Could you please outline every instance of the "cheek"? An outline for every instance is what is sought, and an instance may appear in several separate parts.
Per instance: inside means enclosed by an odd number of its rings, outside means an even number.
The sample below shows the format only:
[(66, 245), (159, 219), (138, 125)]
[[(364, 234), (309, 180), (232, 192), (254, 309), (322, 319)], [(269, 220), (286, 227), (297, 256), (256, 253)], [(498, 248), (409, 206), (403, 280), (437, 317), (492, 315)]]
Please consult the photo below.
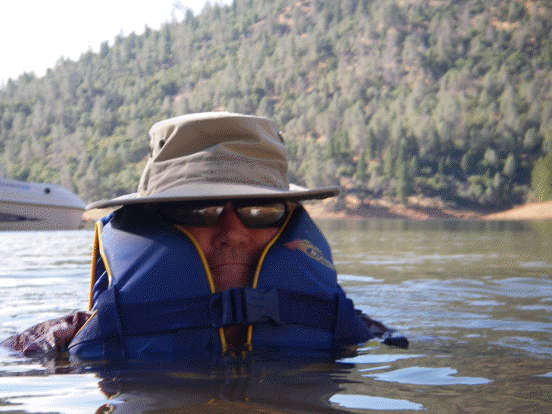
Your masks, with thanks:
[[(245, 251), (260, 254), (267, 244), (275, 237), (279, 230), (278, 228), (270, 228), (266, 229), (251, 230), (244, 229), (244, 234), (246, 242), (242, 243), (241, 248)], [(220, 233), (216, 233), (216, 226), (207, 228), (189, 227), (186, 228), (198, 243), (201, 249), (208, 259), (214, 252), (216, 244), (215, 242), (217, 237), (220, 237)]]
[(256, 242), (258, 249), (262, 251), (267, 244), (275, 237), (278, 232), (279, 228), (271, 228), (267, 229), (263, 229), (254, 231), (257, 233), (254, 238)]
[(213, 233), (212, 228), (207, 228), (187, 227), (186, 229), (194, 238), (198, 243), (202, 251), (205, 255), (209, 255), (213, 245), (212, 241), (213, 237)]

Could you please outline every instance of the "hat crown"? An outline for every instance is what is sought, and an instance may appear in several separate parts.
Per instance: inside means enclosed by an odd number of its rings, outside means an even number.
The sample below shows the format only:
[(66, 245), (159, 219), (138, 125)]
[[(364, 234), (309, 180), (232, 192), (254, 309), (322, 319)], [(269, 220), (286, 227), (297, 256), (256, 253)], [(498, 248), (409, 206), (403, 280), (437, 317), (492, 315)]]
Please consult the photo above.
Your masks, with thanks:
[(173, 118), (156, 124), (150, 129), (151, 145), (151, 154), (142, 176), (138, 190), (138, 196), (149, 196), (188, 184), (194, 184), (214, 182), (233, 184), (244, 184), (286, 190), (290, 187), (287, 178), (287, 157), (285, 147), (279, 135), (276, 124), (271, 119), (244, 115), (221, 112), (189, 115)]
[(143, 172), (137, 192), (109, 200), (99, 200), (88, 205), (87, 209), (145, 203), (180, 202), (193, 202), (211, 200), (271, 198), (294, 200), (321, 199), (334, 196), (340, 192), (337, 186), (311, 190), (288, 183), (288, 162), (285, 146), (274, 121), (268, 118), (224, 112), (209, 112), (181, 116), (156, 123), (150, 130), (150, 140), (151, 152)]

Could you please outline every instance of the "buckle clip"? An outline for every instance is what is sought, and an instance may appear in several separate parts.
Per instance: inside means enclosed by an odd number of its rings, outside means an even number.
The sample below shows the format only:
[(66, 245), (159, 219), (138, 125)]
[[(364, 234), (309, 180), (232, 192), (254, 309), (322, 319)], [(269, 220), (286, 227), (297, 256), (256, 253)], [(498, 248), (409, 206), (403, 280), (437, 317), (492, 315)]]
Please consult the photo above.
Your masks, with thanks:
[(263, 292), (256, 289), (246, 288), (244, 292), (246, 306), (247, 318), (248, 323), (264, 322), (271, 320), (280, 325), (282, 324), (280, 317), (278, 294), (276, 288)]
[(220, 293), (212, 295), (210, 302), (211, 325), (215, 328), (231, 325), (246, 325), (271, 321), (281, 325), (278, 294), (275, 288), (265, 292), (250, 288), (232, 288)]

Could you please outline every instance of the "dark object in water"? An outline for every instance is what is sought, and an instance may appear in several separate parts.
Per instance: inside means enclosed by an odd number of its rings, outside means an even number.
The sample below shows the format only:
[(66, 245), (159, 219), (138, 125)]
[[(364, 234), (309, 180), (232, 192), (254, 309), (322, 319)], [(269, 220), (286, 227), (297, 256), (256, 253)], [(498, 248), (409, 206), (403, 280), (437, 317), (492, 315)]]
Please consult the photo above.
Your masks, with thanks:
[(380, 322), (372, 319), (360, 311), (357, 311), (358, 316), (365, 322), (373, 336), (377, 338), (382, 339), (382, 343), (389, 346), (392, 346), (404, 349), (407, 349), (409, 345), (409, 342), (407, 338), (399, 332), (394, 329), (389, 328)]

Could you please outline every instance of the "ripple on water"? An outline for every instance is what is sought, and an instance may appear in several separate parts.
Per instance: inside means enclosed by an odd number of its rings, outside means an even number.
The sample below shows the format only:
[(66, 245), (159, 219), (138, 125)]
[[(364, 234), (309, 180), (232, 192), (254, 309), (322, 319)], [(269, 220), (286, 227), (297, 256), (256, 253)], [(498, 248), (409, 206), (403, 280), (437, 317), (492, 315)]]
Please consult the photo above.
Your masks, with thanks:
[(107, 401), (98, 386), (98, 379), (92, 374), (68, 375), (50, 375), (45, 381), (45, 377), (24, 376), (18, 377), (0, 377), (0, 398), (9, 404), (19, 412), (60, 412), (60, 408), (64, 414), (86, 414), (95, 412)]
[(342, 407), (345, 407), (351, 409), (374, 410), (409, 410), (418, 411), (424, 409), (423, 405), (411, 402), (407, 400), (393, 399), (389, 398), (350, 394), (336, 394), (329, 399), (330, 402)]
[(394, 382), (404, 384), (441, 386), (450, 385), (478, 385), (493, 382), (488, 379), (477, 377), (456, 377), (457, 370), (449, 367), (436, 368), (412, 366), (407, 368), (382, 373), (362, 375), (366, 377), (371, 377), (381, 381)]

